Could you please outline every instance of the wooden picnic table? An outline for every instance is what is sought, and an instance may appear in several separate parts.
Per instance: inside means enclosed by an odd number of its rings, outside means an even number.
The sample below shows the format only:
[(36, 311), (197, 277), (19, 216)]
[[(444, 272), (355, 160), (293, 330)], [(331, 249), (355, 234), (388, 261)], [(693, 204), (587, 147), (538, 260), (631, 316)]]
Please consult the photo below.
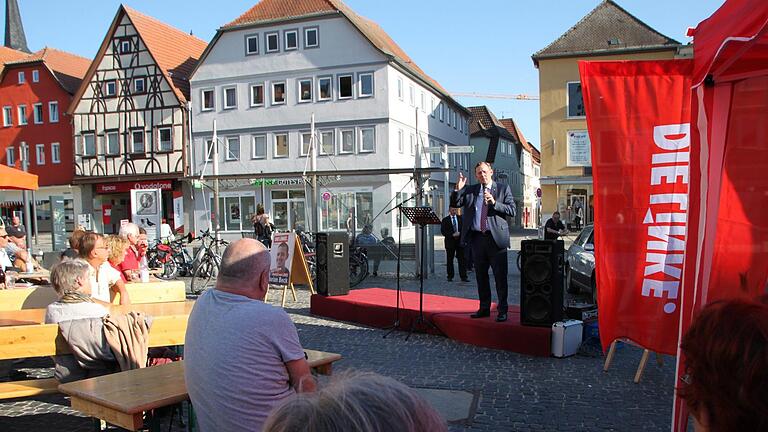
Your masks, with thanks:
[[(62, 384), (58, 387), (61, 392), (70, 396), (72, 408), (85, 414), (132, 431), (138, 430), (144, 427), (144, 412), (189, 400), (184, 375), (184, 361), (178, 361), (163, 365), (133, 370)], [(305, 350), (310, 368), (321, 374), (332, 374), (332, 363), (343, 358), (340, 354), (309, 350)], [(150, 424), (150, 430), (160, 430), (156, 421)]]

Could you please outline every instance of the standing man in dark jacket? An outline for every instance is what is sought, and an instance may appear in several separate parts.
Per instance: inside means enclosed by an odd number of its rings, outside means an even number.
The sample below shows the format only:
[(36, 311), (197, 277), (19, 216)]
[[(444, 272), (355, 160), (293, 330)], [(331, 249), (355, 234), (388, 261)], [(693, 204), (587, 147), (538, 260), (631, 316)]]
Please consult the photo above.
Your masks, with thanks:
[(454, 268), (453, 264), (454, 256), (456, 256), (458, 262), (459, 272), (462, 281), (468, 281), (465, 260), (464, 248), (461, 245), (461, 233), (462, 223), (460, 218), (457, 214), (457, 209), (453, 207), (449, 207), (449, 215), (444, 218), (441, 223), (441, 232), (444, 238), (447, 260), (447, 277), (448, 281), (452, 281), (454, 276)]
[(508, 272), (507, 250), (510, 245), (509, 228), (506, 218), (515, 216), (515, 205), (509, 185), (495, 183), (492, 179), (493, 170), (489, 162), (479, 162), (475, 167), (475, 174), (478, 184), (466, 186), (466, 177), (460, 172), (454, 191), (451, 195), (451, 207), (463, 207), (463, 224), (461, 232), (461, 240), (471, 247), (474, 263), (480, 303), (479, 310), (470, 317), (481, 318), (490, 316), (491, 297), (488, 271), (489, 266), (493, 271), (498, 299), (498, 322), (506, 321), (508, 306), (507, 300), (508, 290), (507, 276)]

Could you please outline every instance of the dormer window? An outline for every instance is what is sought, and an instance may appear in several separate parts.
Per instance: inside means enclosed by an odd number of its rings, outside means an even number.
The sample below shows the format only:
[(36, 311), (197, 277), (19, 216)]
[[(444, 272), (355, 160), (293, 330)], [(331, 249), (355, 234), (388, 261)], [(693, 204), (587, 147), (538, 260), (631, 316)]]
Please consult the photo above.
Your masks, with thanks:
[(313, 27), (309, 28), (304, 28), (304, 48), (314, 48), (319, 46), (318, 29), (317, 27)]
[(621, 45), (622, 43), (621, 39), (617, 38), (613, 38), (609, 40), (608, 41), (608, 45), (611, 46)]

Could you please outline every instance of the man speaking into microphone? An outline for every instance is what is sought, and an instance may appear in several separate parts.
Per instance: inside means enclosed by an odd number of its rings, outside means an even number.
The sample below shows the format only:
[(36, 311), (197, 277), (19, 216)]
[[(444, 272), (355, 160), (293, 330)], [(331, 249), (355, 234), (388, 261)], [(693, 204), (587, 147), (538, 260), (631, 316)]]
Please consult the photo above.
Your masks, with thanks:
[(489, 162), (479, 162), (475, 167), (475, 174), (478, 184), (466, 186), (467, 178), (460, 171), (455, 189), (451, 195), (451, 207), (463, 207), (461, 241), (471, 248), (475, 269), (480, 306), (477, 312), (471, 315), (472, 318), (481, 318), (490, 316), (491, 296), (488, 271), (490, 266), (493, 272), (498, 300), (496, 321), (501, 322), (506, 321), (508, 306), (507, 300), (508, 292), (507, 275), (508, 271), (507, 250), (510, 245), (509, 228), (506, 218), (515, 216), (516, 210), (509, 185), (495, 183), (492, 179), (494, 170)]

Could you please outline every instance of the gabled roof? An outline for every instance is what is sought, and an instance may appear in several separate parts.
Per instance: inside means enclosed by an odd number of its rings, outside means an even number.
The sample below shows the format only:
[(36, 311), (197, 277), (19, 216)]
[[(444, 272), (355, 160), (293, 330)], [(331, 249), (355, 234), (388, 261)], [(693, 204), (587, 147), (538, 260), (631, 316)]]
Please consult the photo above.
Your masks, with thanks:
[(539, 59), (604, 54), (614, 52), (637, 51), (654, 51), (666, 49), (675, 49), (680, 46), (679, 42), (660, 33), (622, 8), (612, 0), (604, 0), (593, 10), (557, 39), (543, 49), (533, 54), (532, 59), (537, 67)]
[(6, 62), (17, 60), (25, 57), (29, 55), (29, 54), (21, 51), (6, 47), (0, 45), (0, 75), (4, 68)]
[(206, 47), (207, 42), (147, 15), (141, 13), (129, 7), (121, 5), (101, 45), (99, 50), (86, 75), (71, 105), (70, 110), (77, 104), (85, 91), (109, 45), (117, 26), (125, 14), (129, 18), (154, 61), (162, 72), (181, 104), (186, 103), (189, 99), (189, 77)]
[(517, 139), (506, 129), (492, 112), (485, 106), (476, 106), (467, 108), (471, 113), (471, 117), (469, 127), (470, 137), (486, 137), (490, 139), (487, 154), (484, 160), (490, 163), (494, 163), (500, 137), (513, 142)]
[(532, 158), (535, 162), (540, 163), (540, 152), (528, 142), (524, 136), (514, 120), (510, 118), (504, 118), (499, 120), (502, 125), (512, 134), (514, 135), (522, 147), (522, 149), (530, 153)]
[(263, 25), (295, 19), (303, 19), (331, 15), (340, 15), (344, 17), (376, 48), (398, 66), (417, 79), (469, 114), (467, 110), (457, 101), (436, 81), (425, 73), (379, 25), (372, 21), (359, 15), (340, 0), (262, 0), (237, 18), (219, 29), (212, 45), (222, 32), (257, 25)]
[(42, 63), (47, 67), (58, 81), (64, 90), (73, 95), (78, 89), (91, 63), (89, 59), (63, 51), (49, 47), (45, 47), (37, 52), (30, 54), (23, 58), (5, 63), (9, 67), (20, 65), (27, 65), (37, 63)]

